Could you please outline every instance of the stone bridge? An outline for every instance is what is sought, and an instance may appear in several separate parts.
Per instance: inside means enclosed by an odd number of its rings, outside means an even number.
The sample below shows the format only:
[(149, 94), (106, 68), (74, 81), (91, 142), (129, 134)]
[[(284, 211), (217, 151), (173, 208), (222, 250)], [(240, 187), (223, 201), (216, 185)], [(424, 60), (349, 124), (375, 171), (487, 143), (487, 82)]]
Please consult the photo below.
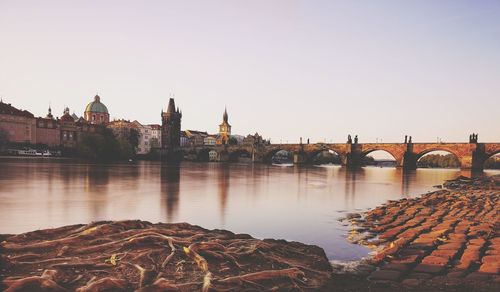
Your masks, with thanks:
[(245, 154), (254, 162), (271, 162), (272, 156), (279, 151), (283, 150), (293, 153), (294, 163), (298, 164), (311, 162), (314, 157), (319, 153), (323, 151), (332, 151), (339, 155), (342, 166), (354, 167), (360, 166), (364, 157), (372, 152), (380, 150), (385, 151), (393, 156), (398, 167), (402, 167), (406, 169), (415, 169), (417, 166), (417, 161), (426, 154), (433, 151), (446, 151), (456, 156), (460, 162), (462, 169), (472, 169), (479, 170), (483, 169), (484, 162), (490, 157), (496, 154), (500, 153), (500, 143), (351, 143), (319, 143), (315, 144), (282, 144), (260, 145), (226, 145), (204, 146), (190, 146), (177, 149), (184, 156), (190, 156), (200, 160), (201, 157), (205, 157), (207, 161), (210, 152), (216, 153), (216, 161), (235, 161), (241, 154)]

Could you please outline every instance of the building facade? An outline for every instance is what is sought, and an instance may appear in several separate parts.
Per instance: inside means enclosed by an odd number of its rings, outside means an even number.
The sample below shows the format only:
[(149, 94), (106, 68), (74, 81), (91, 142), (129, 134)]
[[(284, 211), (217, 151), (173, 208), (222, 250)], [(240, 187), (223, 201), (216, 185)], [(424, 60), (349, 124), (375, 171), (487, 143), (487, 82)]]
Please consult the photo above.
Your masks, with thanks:
[(101, 102), (99, 94), (94, 97), (94, 101), (90, 102), (86, 107), (84, 113), (84, 119), (88, 122), (92, 124), (105, 124), (109, 123), (110, 119), (108, 110), (106, 106)]
[(213, 135), (208, 135), (208, 136), (204, 138), (204, 145), (207, 146), (215, 146), (217, 143), (217, 137)]
[(60, 132), (60, 145), (66, 148), (74, 148), (77, 146), (78, 142), (79, 130), (73, 117), (70, 115), (68, 106), (66, 107), (63, 114), (59, 120)]
[(175, 108), (175, 102), (173, 98), (170, 98), (169, 101), (167, 111), (161, 113), (162, 121), (162, 126), (161, 145), (162, 149), (172, 149), (176, 148), (180, 146), (180, 142), (181, 122), (182, 114), (179, 108)]
[(36, 121), (33, 114), (28, 111), (18, 109), (14, 107), (9, 103), (7, 104), (0, 100), (0, 128), (5, 132), (7, 136), (7, 140), (11, 143), (29, 143), (36, 144)]
[(155, 144), (155, 137), (153, 137), (153, 127), (150, 125), (144, 125), (140, 124), (137, 120), (132, 122), (132, 127), (136, 129), (139, 135), (138, 138), (138, 145), (136, 151), (137, 154), (144, 155), (150, 153), (152, 147), (158, 147), (157, 145), (158, 143)]
[(151, 141), (150, 139), (151, 148), (160, 148), (161, 146), (161, 126), (157, 124), (150, 124), (151, 132)]
[(191, 146), (200, 146), (204, 145), (204, 140), (208, 135), (208, 133), (207, 132), (191, 130), (186, 130), (185, 133), (188, 139), (190, 147)]
[(36, 144), (43, 144), (51, 147), (60, 145), (60, 136), (61, 132), (60, 131), (59, 120), (54, 119), (51, 108), (49, 107), (47, 116), (44, 118), (40, 117), (36, 118)]

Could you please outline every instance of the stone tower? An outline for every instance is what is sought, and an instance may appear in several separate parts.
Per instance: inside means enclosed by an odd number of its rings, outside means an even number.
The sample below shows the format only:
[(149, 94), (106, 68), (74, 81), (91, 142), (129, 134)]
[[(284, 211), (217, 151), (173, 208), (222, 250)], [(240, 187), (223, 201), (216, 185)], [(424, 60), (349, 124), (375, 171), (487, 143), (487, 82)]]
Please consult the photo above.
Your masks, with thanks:
[(168, 150), (172, 150), (180, 146), (180, 140), (181, 122), (182, 114), (179, 108), (175, 108), (175, 102), (173, 98), (169, 99), (168, 107), (166, 112), (162, 111), (161, 115), (162, 119), (161, 138), (161, 145), (162, 149)]
[(227, 109), (226, 107), (223, 116), (223, 120), (221, 124), (219, 126), (219, 133), (221, 144), (228, 144), (229, 139), (231, 134), (231, 126), (228, 122), (228, 118)]

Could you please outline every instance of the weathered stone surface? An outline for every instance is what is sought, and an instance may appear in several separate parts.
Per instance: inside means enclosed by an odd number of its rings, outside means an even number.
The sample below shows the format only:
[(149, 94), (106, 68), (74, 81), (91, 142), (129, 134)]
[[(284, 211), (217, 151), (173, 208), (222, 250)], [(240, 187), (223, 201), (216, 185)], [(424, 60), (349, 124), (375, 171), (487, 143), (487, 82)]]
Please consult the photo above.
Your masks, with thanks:
[(430, 256), (425, 257), (422, 261), (423, 264), (426, 264), (440, 266), (444, 267), (449, 261), (449, 260), (450, 259), (446, 258), (435, 256), (430, 255)]
[(483, 273), (492, 274), (499, 274), (500, 272), (500, 262), (493, 262), (491, 263), (483, 263), (480, 267), (479, 272)]
[(442, 249), (437, 249), (432, 252), (431, 255), (432, 256), (444, 258), (448, 260), (450, 260), (455, 257), (455, 256), (458, 252), (458, 250), (446, 249), (448, 250)]

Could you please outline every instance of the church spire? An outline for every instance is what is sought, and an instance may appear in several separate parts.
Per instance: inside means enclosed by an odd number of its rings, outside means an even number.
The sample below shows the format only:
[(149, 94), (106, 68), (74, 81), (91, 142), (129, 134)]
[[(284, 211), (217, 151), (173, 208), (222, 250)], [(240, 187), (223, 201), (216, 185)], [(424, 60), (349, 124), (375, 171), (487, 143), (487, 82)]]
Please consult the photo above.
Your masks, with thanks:
[(225, 106), (225, 110), (223, 116), (223, 122), (228, 123), (228, 118), (227, 109)]

